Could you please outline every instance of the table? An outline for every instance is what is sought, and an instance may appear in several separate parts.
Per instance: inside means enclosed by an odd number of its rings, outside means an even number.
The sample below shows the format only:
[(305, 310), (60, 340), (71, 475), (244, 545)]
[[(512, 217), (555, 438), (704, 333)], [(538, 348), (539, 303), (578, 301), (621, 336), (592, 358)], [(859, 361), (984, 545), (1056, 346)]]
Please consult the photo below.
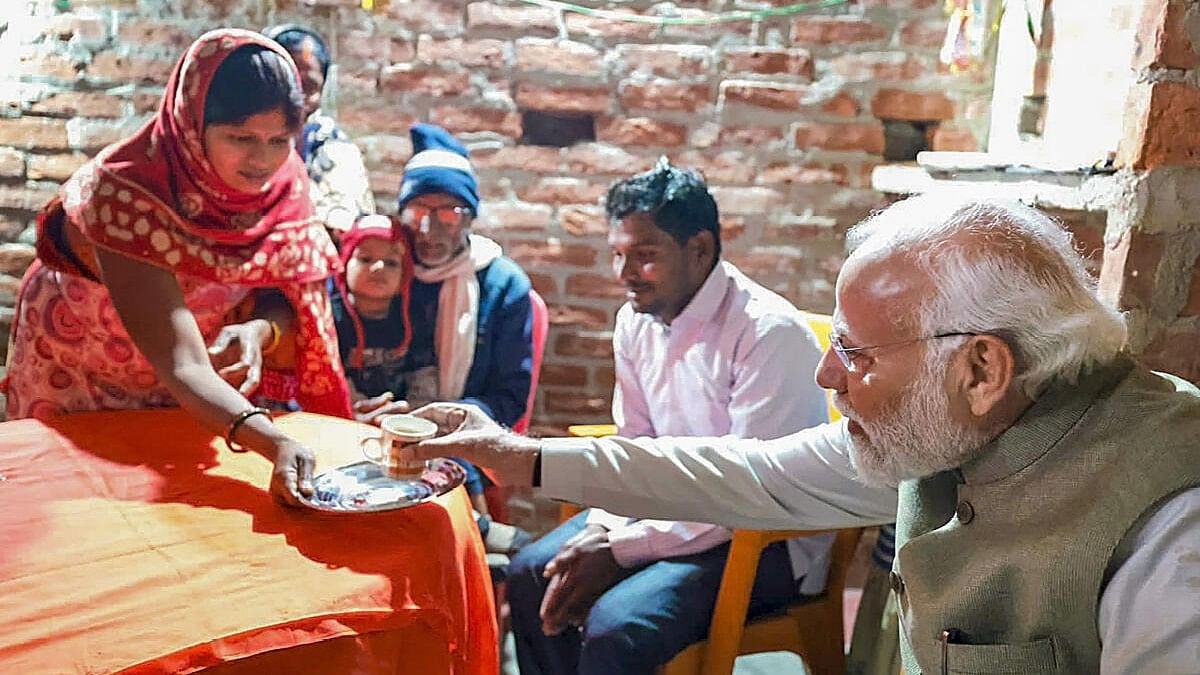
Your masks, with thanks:
[[(255, 453), (235, 454), (178, 409), (76, 414), (44, 422), (24, 420), (0, 423), (0, 672), (33, 675), (67, 673), (203, 673), (207, 675), (385, 673), (493, 675), (498, 669), (495, 614), (485, 555), (462, 487), (435, 501), (402, 511), (348, 515), (295, 510), (278, 505), (266, 491), (271, 463)], [(277, 424), (318, 452), (318, 469), (360, 459), (357, 441), (371, 430), (354, 422), (297, 412), (277, 419)]]

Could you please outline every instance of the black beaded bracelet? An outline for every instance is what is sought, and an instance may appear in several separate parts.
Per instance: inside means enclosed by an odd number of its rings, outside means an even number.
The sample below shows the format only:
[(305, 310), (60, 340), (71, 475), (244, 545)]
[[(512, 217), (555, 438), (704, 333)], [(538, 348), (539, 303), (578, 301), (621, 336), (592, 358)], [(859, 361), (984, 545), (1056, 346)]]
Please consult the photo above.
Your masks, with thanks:
[(252, 407), (243, 411), (235, 416), (228, 426), (224, 438), (227, 448), (231, 451), (237, 453), (243, 453), (248, 451), (248, 448), (234, 442), (233, 437), (239, 427), (251, 417), (257, 415), (265, 415), (270, 416), (270, 409), (259, 407)]

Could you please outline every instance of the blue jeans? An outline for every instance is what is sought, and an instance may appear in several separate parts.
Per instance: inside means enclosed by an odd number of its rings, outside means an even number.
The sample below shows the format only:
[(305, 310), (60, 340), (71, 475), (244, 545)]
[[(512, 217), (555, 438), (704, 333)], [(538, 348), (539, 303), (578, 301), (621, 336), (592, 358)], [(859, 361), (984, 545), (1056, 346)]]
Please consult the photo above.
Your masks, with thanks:
[[(728, 550), (728, 543), (698, 554), (660, 560), (638, 568), (626, 570), (624, 576), (597, 600), (581, 631), (569, 629), (556, 637), (543, 635), (539, 611), (548, 580), (542, 578), (542, 570), (566, 542), (585, 527), (585, 511), (523, 549), (511, 560), (506, 590), (521, 675), (648, 675), (690, 644), (706, 638)], [(763, 550), (748, 612), (752, 617), (781, 608), (798, 596), (785, 544), (780, 542)]]

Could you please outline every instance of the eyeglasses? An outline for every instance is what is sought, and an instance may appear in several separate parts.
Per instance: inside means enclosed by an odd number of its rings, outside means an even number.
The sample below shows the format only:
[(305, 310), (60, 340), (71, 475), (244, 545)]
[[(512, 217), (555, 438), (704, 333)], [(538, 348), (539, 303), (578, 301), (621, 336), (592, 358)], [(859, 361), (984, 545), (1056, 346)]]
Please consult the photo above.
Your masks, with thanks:
[(972, 332), (947, 332), (928, 336), (874, 345), (847, 348), (842, 345), (840, 336), (835, 334), (830, 336), (830, 346), (841, 362), (847, 370), (853, 370), (853, 362), (860, 352), (886, 347), (904, 345), (922, 341), (961, 336), (975, 336), (980, 334)]
[(400, 215), (400, 220), (403, 225), (414, 230), (421, 230), (433, 224), (445, 227), (455, 227), (463, 225), (471, 215), (471, 209), (460, 206), (444, 206), (432, 207), (415, 204), (408, 204)]

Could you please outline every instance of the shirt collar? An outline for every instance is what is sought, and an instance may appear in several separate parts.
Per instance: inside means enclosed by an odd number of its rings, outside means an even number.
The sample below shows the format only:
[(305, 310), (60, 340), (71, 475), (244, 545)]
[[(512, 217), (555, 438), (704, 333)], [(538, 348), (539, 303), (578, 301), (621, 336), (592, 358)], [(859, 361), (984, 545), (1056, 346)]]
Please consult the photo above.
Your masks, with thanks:
[(960, 470), (964, 482), (968, 484), (982, 484), (1004, 479), (1031, 465), (1047, 453), (1066, 436), (1098, 398), (1108, 392), (1127, 375), (1134, 365), (1131, 359), (1122, 355), (1109, 364), (1096, 367), (1083, 374), (1076, 384), (1061, 383), (1053, 386), (1041, 395), (1022, 415), (1015, 423), (984, 448), (981, 454), (965, 463)]
[(702, 285), (678, 316), (672, 322), (672, 326), (682, 322), (704, 323), (711, 319), (717, 311), (726, 293), (726, 288), (730, 277), (723, 261), (719, 260)]

